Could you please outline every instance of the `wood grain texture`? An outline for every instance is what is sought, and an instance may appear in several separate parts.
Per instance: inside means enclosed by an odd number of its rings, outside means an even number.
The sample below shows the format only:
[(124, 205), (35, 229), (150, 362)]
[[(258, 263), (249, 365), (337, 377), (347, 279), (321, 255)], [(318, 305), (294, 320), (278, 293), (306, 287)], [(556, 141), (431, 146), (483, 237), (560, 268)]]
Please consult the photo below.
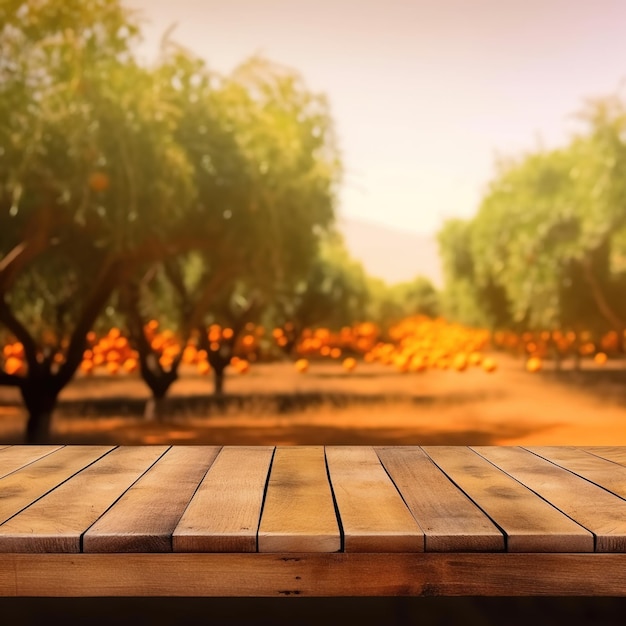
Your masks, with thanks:
[(193, 554), (181, 553), (127, 554), (6, 554), (0, 560), (0, 596), (85, 597), (145, 596), (224, 597), (446, 596), (626, 596), (626, 554), (415, 553), (377, 554), (356, 553), (224, 554)]
[(626, 466), (626, 447), (604, 446), (584, 446), (580, 448), (592, 454), (619, 464)]
[(469, 448), (452, 446), (428, 446), (423, 448), (434, 461), (506, 534), (507, 550), (513, 552), (590, 552), (594, 550), (594, 540), (593, 535), (511, 477)]
[(91, 527), (83, 536), (83, 552), (172, 552), (172, 534), (204, 475), (219, 452), (220, 447), (202, 446), (177, 446), (170, 449), (101, 517)]
[(548, 461), (520, 448), (507, 448), (492, 446), (473, 448), (482, 456), (516, 479), (595, 535), (595, 549), (602, 552), (611, 551), (626, 551), (626, 501), (578, 476)]
[(66, 480), (112, 450), (113, 446), (73, 446), (60, 449), (0, 479), (0, 524), (27, 507)]
[(202, 482), (173, 533), (173, 550), (177, 552), (255, 552), (257, 548), (257, 535), (269, 469), (274, 451), (273, 447), (242, 446), (223, 448)]
[(537, 455), (586, 479), (626, 499), (626, 467), (590, 453), (583, 449), (559, 446), (535, 446), (525, 448)]
[(424, 534), (406, 506), (396, 488), (385, 471), (373, 448), (364, 446), (328, 446), (325, 450), (329, 474), (344, 534), (344, 551), (349, 552), (415, 552), (424, 550)]
[(0, 447), (0, 478), (1, 478), (61, 448), (63, 446), (47, 445), (37, 445), (23, 446)]
[(55, 489), (0, 526), (0, 552), (80, 552), (81, 536), (139, 477), (167, 450), (166, 446), (119, 447), (61, 484)]
[(405, 502), (425, 534), (425, 551), (503, 551), (505, 547), (504, 535), (478, 507), (457, 487), (444, 474), (419, 447), (392, 446), (375, 448), (377, 453), (387, 471), (398, 488)]
[(282, 447), (276, 448), (269, 481), (258, 536), (258, 548), (260, 552), (333, 552), (341, 550), (341, 538), (332, 495), (328, 480), (323, 446), (302, 446), (296, 448)]

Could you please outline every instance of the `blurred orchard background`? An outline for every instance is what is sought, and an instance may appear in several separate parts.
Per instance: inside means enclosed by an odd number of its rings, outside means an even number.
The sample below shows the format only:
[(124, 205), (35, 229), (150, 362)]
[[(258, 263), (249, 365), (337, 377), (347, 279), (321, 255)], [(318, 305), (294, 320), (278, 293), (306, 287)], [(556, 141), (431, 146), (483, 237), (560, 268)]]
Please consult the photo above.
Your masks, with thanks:
[(587, 101), (580, 109), (578, 130), (560, 148), (528, 151), (515, 157), (500, 157), (473, 218), (448, 218), (436, 235), (444, 282), (437, 287), (425, 275), (394, 285), (370, 275), (348, 250), (338, 225), (338, 195), (345, 173), (328, 97), (310, 89), (299, 71), (257, 55), (244, 60), (230, 73), (216, 73), (195, 53), (165, 35), (155, 62), (141, 63), (135, 52), (141, 37), (140, 22), (116, 0), (6, 0), (0, 4), (0, 402), (0, 443), (31, 442), (202, 443), (625, 444), (626, 436), (626, 103), (617, 93)]

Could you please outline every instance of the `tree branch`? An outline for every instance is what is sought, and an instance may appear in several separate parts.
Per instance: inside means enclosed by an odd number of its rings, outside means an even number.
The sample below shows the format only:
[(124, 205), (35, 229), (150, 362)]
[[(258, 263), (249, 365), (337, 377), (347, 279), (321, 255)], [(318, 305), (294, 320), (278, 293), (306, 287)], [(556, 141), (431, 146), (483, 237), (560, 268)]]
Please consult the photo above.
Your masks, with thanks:
[(56, 385), (59, 391), (69, 382), (82, 361), (85, 347), (86, 337), (113, 292), (119, 285), (128, 268), (123, 257), (112, 257), (106, 262), (83, 307), (78, 321), (71, 335), (64, 362), (55, 377)]
[(15, 316), (3, 296), (0, 296), (0, 320), (23, 346), (26, 361), (30, 371), (34, 371), (38, 365), (37, 356), (37, 346), (35, 341), (21, 321)]
[(49, 238), (52, 226), (52, 210), (46, 206), (36, 213), (28, 223), (23, 240), (18, 244), (4, 257), (0, 261), (0, 295), (5, 294), (9, 291), (17, 276), (25, 265), (42, 253), (49, 246)]
[(621, 319), (611, 306), (608, 301), (601, 286), (593, 272), (592, 263), (589, 258), (585, 258), (582, 262), (583, 275), (590, 288), (592, 296), (598, 307), (601, 313), (614, 329), (621, 331), (626, 325), (625, 321)]
[(188, 339), (192, 329), (203, 326), (202, 321), (205, 314), (217, 292), (223, 288), (233, 277), (237, 275), (238, 268), (234, 266), (229, 266), (229, 268), (218, 273), (214, 273), (208, 281), (202, 288), (199, 296), (194, 303), (186, 327), (185, 335)]

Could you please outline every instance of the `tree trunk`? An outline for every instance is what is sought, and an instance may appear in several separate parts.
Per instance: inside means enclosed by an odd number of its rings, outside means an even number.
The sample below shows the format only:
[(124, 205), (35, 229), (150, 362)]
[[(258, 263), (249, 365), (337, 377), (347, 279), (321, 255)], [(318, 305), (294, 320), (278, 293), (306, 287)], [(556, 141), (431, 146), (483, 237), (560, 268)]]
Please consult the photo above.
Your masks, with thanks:
[(53, 413), (57, 402), (58, 392), (48, 388), (52, 386), (41, 380), (39, 384), (24, 385), (22, 389), (22, 396), (28, 412), (28, 418), (26, 432), (26, 444), (44, 444), (50, 442), (51, 429)]
[(145, 421), (152, 422), (157, 421), (162, 423), (165, 413), (165, 397), (163, 396), (159, 397), (153, 396), (147, 400), (144, 412), (144, 417)]
[[(220, 396), (223, 394), (225, 371), (226, 367), (230, 364), (233, 353), (234, 338), (223, 343), (217, 350), (213, 349), (209, 343), (201, 340), (201, 345), (207, 352), (207, 357), (213, 373), (214, 387), (214, 396)], [(238, 336), (235, 333), (234, 337)]]
[(169, 389), (178, 376), (175, 370), (160, 373), (150, 372), (150, 376), (144, 376), (145, 372), (142, 370), (143, 379), (149, 387), (152, 393), (152, 397), (147, 401), (144, 413), (144, 418), (148, 421), (162, 421), (165, 415), (165, 398)]
[(213, 368), (214, 374), (214, 395), (219, 396), (223, 395), (224, 381), (225, 375), (224, 377), (224, 372), (225, 368)]
[(52, 420), (52, 411), (43, 411), (37, 412), (29, 411), (26, 432), (26, 444), (44, 444), (49, 443)]

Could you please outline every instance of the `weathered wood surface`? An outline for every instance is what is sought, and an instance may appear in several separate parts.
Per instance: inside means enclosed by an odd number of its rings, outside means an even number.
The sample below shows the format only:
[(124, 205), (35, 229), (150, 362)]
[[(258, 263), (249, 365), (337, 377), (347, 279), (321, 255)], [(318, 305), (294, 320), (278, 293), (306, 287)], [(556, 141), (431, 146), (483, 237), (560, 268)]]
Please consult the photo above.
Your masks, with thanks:
[(475, 505), (464, 492), (457, 488), (423, 451), (415, 447), (398, 446), (377, 448), (378, 454), (386, 470), (400, 491), (405, 502), (425, 533), (425, 551), (504, 551), (505, 539), (503, 534), (487, 516), (484, 512)]
[(85, 532), (158, 458), (162, 456), (166, 448), (162, 447), (119, 447), (70, 478), (26, 508), (0, 526), (0, 552), (81, 552), (81, 537)]
[(258, 548), (260, 552), (338, 552), (341, 548), (341, 537), (333, 501), (333, 496), (328, 479), (323, 446), (304, 446), (302, 447), (279, 447), (275, 452), (258, 533)]
[(172, 448), (154, 465), (120, 498), (118, 502), (90, 527), (83, 536), (83, 552), (153, 552), (172, 551), (172, 534), (202, 479), (219, 451), (217, 447), (188, 446)]
[[(626, 552), (626, 501), (581, 477), (527, 451), (518, 449), (508, 450), (477, 447), (476, 451), (536, 494), (562, 511), (570, 518), (593, 533), (595, 540), (595, 550), (601, 552)], [(575, 462), (570, 462), (570, 466), (576, 466)]]
[(1, 478), (43, 457), (60, 448), (59, 446), (31, 445), (33, 446), (13, 446), (9, 448), (2, 446), (0, 452), (4, 451), (0, 457), (0, 478)]
[(475, 553), (305, 553), (277, 554), (215, 553), (37, 554), (5, 554), (0, 561), (0, 591), (3, 596), (78, 597), (98, 596), (102, 597), (125, 596), (239, 597), (424, 596), (625, 596), (626, 568), (623, 554)]
[(338, 509), (341, 513), (341, 520), (344, 537), (344, 551), (349, 552), (407, 552), (424, 551), (424, 534), (413, 516), (404, 503), (400, 494), (382, 466), (374, 450), (368, 447), (333, 447), (326, 450), (329, 475)]
[(348, 595), (626, 595), (626, 451), (622, 448), (454, 446), (400, 447), (339, 446), (250, 447), (174, 446), (0, 446), (0, 596), (163, 595), (215, 596)]
[(481, 508), (485, 511), (506, 534), (507, 552), (591, 552), (594, 548), (593, 534), (567, 517), (564, 513), (479, 455), (471, 449), (448, 446), (424, 447), (426, 452), (443, 471)]
[(243, 447), (224, 447), (200, 485), (196, 494), (184, 513), (173, 534), (173, 549), (178, 552), (257, 552), (257, 532), (268, 473), (274, 450), (270, 447)]

